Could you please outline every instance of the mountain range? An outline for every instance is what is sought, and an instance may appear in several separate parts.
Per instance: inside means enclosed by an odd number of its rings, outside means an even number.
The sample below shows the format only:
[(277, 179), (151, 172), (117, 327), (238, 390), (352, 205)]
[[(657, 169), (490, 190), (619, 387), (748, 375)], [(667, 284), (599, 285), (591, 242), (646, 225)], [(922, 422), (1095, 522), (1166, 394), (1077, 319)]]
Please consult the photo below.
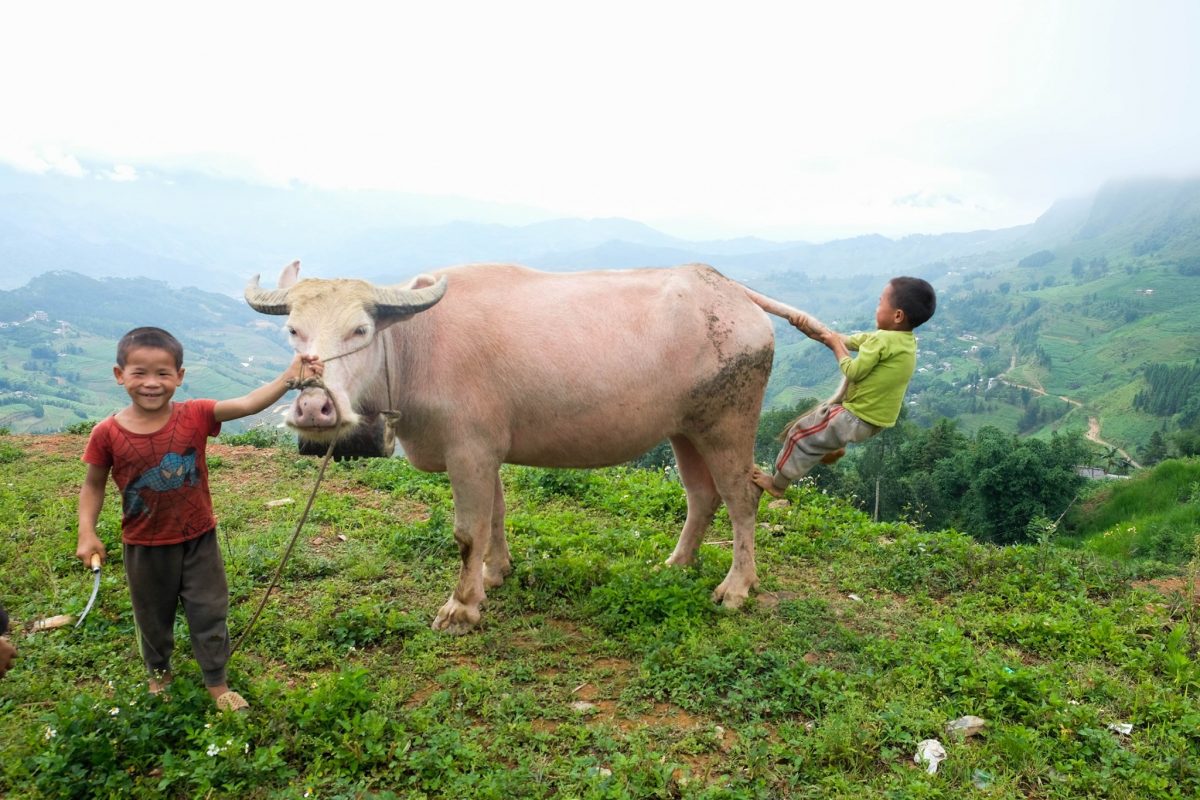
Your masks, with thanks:
[[(134, 324), (160, 324), (178, 331), (197, 359), (188, 375), (197, 394), (220, 395), (263, 380), (287, 358), (277, 322), (255, 315), (237, 298), (247, 278), (258, 272), (272, 286), (276, 270), (297, 257), (309, 277), (359, 277), (381, 283), (398, 282), (429, 268), (476, 261), (513, 261), (548, 270), (661, 266), (700, 261), (845, 330), (869, 325), (875, 300), (888, 276), (911, 273), (931, 279), (941, 295), (938, 315), (919, 331), (924, 368), (909, 391), (914, 419), (954, 416), (967, 428), (993, 423), (1036, 436), (1095, 420), (1110, 441), (1134, 448), (1154, 430), (1171, 430), (1188, 423), (1177, 414), (1150, 416), (1132, 406), (1148, 364), (1189, 364), (1200, 351), (1191, 321), (1200, 283), (1200, 179), (1146, 179), (1111, 182), (1089, 197), (1062, 199), (1031, 224), (1004, 229), (902, 237), (864, 236), (822, 243), (755, 239), (689, 241), (626, 219), (546, 219), (535, 211), (446, 198), (374, 192), (331, 192), (303, 186), (268, 187), (190, 174), (141, 174), (133, 182), (0, 172), (0, 324), (0, 424), (16, 430), (51, 430), (120, 402), (109, 373), (112, 339)], [(828, 352), (779, 323), (777, 359), (767, 402), (776, 406), (824, 393), (837, 379)], [(76, 399), (64, 398), (63, 374), (79, 377)], [(61, 403), (40, 405), (41, 417), (29, 414), (29, 394)], [(31, 357), (32, 349), (56, 356), (53, 364)]]

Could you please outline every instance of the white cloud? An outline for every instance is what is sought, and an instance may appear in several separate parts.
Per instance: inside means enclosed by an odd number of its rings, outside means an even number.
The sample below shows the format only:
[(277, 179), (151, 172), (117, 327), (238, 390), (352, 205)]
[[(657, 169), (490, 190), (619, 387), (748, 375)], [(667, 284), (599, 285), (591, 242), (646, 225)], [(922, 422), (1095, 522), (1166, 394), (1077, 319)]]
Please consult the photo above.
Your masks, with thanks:
[(87, 173), (75, 156), (64, 152), (55, 145), (45, 145), (37, 146), (0, 139), (0, 163), (5, 163), (20, 171), (37, 174), (55, 174), (78, 178), (84, 177)]
[(537, 207), (561, 214), (634, 217), (688, 235), (753, 233), (812, 238), (870, 232), (894, 234), (1005, 226), (1031, 221), (1055, 199), (1092, 190), (1107, 178), (1142, 172), (1200, 172), (1200, 5), (1192, 0), (1084, 0), (833, 4), (750, 0), (740, 3), (622, 0), (587, 5), (533, 0), (444, 4), (351, 3), (340, 5), (214, 0), (201, 9), (150, 2), (71, 6), (72, 26), (55, 25), (62, 9), (32, 2), (9, 9), (0, 36), (0, 72), (26, 78), (0, 85), (6, 120), (0, 160), (30, 171), (80, 173), (80, 162), (133, 165), (140, 169), (186, 165), (257, 180), (461, 195)]
[(102, 177), (115, 182), (129, 182), (136, 181), (139, 176), (136, 168), (127, 164), (117, 164), (102, 174)]

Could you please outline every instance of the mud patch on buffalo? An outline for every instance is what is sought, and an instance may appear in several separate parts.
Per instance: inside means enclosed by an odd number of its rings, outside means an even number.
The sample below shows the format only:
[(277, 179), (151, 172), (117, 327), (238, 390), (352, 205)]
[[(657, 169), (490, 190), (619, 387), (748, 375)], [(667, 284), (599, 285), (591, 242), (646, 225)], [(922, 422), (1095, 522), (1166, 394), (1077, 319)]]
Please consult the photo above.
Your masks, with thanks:
[(690, 393), (691, 410), (685, 419), (691, 429), (702, 432), (708, 429), (730, 411), (757, 414), (761, 405), (762, 397), (772, 365), (774, 347), (767, 347), (758, 351), (741, 353), (723, 366), (717, 374), (697, 384)]

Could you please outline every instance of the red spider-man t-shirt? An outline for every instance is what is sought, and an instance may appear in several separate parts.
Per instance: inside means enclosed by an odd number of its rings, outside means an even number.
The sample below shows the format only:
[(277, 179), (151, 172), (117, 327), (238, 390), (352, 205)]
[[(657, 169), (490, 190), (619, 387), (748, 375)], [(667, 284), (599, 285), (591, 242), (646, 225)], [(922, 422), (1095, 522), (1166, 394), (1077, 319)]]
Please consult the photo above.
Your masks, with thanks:
[(207, 437), (219, 435), (221, 425), (214, 416), (215, 400), (201, 399), (172, 404), (171, 418), (160, 430), (147, 434), (133, 433), (120, 426), (114, 416), (97, 423), (90, 436), (82, 460), (89, 464), (110, 468), (113, 479), (121, 492), (123, 505), (122, 538), (127, 545), (169, 545), (191, 540), (214, 528), (216, 523), (209, 491), (206, 452)]

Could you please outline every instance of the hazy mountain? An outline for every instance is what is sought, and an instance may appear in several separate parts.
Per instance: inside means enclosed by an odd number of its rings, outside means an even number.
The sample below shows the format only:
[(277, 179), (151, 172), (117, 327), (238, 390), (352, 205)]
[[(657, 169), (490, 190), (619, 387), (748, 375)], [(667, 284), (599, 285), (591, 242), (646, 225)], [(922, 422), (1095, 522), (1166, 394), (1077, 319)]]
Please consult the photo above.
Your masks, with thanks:
[[(300, 257), (306, 276), (352, 276), (393, 283), (432, 267), (476, 261), (514, 261), (549, 270), (670, 265), (700, 260), (845, 330), (868, 326), (885, 277), (908, 272), (933, 279), (941, 300), (937, 318), (920, 331), (925, 370), (913, 384), (914, 414), (953, 416), (969, 428), (989, 423), (1036, 433), (1097, 417), (1109, 439), (1134, 446), (1153, 430), (1183, 424), (1179, 415), (1159, 418), (1132, 408), (1147, 366), (1192, 363), (1200, 349), (1193, 318), (1200, 295), (1200, 180), (1114, 181), (1090, 197), (1058, 201), (1032, 224), (999, 230), (902, 237), (864, 236), (818, 244), (744, 239), (700, 242), (680, 239), (627, 219), (534, 219), (535, 211), (385, 193), (332, 193), (306, 187), (270, 188), (194, 176), (147, 175), (131, 182), (35, 177), (0, 172), (0, 317), (0, 344), (0, 423), (16, 430), (50, 430), (121, 399), (108, 374), (114, 338), (135, 324), (161, 324), (184, 339), (194, 366), (188, 377), (197, 393), (223, 397), (257, 384), (286, 359), (277, 321), (254, 314), (237, 296), (246, 278), (258, 271), (269, 286), (284, 263)], [(831, 389), (835, 368), (826, 351), (779, 322), (777, 358), (768, 399), (776, 405)], [(1027, 386), (1039, 400), (993, 394), (1006, 382)], [(1062, 395), (1076, 402), (1074, 416), (1063, 415)]]
[(307, 276), (355, 276), (392, 283), (429, 268), (478, 261), (514, 261), (552, 270), (663, 265), (702, 261), (744, 276), (784, 272), (862, 274), (914, 269), (929, 263), (1021, 247), (1035, 247), (1055, 233), (1057, 213), (1035, 224), (1007, 230), (892, 239), (870, 236), (817, 244), (745, 238), (694, 242), (670, 236), (638, 222), (621, 219), (550, 219), (536, 210), (393, 192), (335, 192), (307, 186), (269, 187), (191, 174), (146, 173), (125, 181), (95, 177), (104, 173), (92, 168), (88, 177), (32, 176), (0, 168), (0, 288), (12, 289), (44, 272), (65, 269), (93, 277), (144, 276), (178, 285), (201, 284), (214, 291), (236, 294), (252, 273), (271, 275), (295, 258), (303, 260)]

